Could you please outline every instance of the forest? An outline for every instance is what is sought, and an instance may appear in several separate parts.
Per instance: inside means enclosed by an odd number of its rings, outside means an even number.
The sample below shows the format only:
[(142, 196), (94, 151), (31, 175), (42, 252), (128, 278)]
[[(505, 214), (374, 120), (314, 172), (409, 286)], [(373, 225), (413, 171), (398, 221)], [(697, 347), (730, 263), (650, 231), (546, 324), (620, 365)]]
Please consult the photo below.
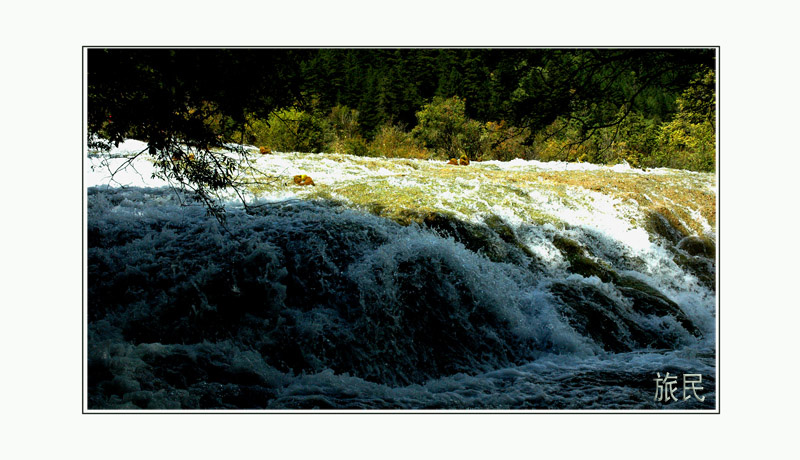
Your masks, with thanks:
[[(368, 49), (88, 49), (89, 136), (91, 145), (106, 148), (127, 138), (143, 140), (164, 158), (222, 147), (230, 143), (255, 145), (271, 151), (333, 152), (363, 156), (444, 159), (466, 156), (474, 160), (527, 160), (583, 162), (612, 165), (624, 162), (639, 168), (665, 167), (709, 172), (716, 168), (716, 50), (667, 48), (601, 49)], [(212, 164), (200, 171), (178, 171), (170, 164), (171, 172), (211, 187), (225, 179), (225, 166)]]

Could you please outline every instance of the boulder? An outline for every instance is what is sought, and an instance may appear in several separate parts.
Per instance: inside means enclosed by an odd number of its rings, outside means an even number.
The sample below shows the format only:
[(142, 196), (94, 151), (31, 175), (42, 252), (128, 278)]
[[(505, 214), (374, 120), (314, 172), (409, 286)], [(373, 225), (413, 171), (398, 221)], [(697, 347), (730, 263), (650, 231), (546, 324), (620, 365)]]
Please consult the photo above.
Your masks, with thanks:
[(689, 236), (684, 238), (678, 243), (677, 247), (692, 256), (701, 256), (712, 259), (715, 258), (716, 253), (716, 249), (714, 241), (707, 237)]
[(295, 184), (298, 185), (303, 186), (310, 185), (315, 186), (314, 182), (313, 182), (312, 178), (304, 174), (302, 175), (295, 175), (293, 178)]

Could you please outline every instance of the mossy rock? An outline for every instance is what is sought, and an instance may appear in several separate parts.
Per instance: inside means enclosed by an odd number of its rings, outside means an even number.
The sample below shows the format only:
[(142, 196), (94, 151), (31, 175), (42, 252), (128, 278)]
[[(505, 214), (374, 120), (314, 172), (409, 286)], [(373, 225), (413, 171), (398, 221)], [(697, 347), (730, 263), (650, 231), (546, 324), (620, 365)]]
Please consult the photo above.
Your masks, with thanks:
[(716, 246), (714, 241), (710, 238), (697, 236), (689, 236), (684, 238), (678, 243), (677, 247), (692, 256), (701, 256), (712, 259), (715, 259), (716, 253)]
[(531, 259), (529, 266), (533, 271), (541, 271), (544, 267), (538, 267), (541, 263), (539, 257), (524, 244), (520, 240), (514, 229), (508, 223), (498, 216), (492, 214), (484, 219), (484, 223), (501, 239), (506, 243), (524, 253), (527, 257)]
[(700, 282), (704, 286), (713, 291), (716, 291), (716, 269), (715, 260), (700, 256), (687, 255), (678, 251), (674, 251), (673, 261), (687, 272), (695, 276)]
[(359, 204), (360, 208), (373, 215), (391, 220), (403, 226), (408, 226), (414, 224), (422, 225), (426, 217), (435, 211), (423, 208), (417, 209), (398, 208), (380, 201), (364, 202)]
[(628, 317), (623, 309), (612, 299), (595, 287), (581, 284), (556, 283), (549, 289), (559, 301), (557, 308), (568, 324), (582, 336), (587, 336), (607, 351), (616, 352), (625, 352), (642, 347), (667, 348), (671, 346), (670, 339), (661, 331), (649, 331), (640, 326), (633, 318)]
[(669, 241), (674, 244), (678, 244), (681, 240), (691, 233), (685, 227), (669, 209), (661, 207), (657, 209), (650, 211), (647, 216), (645, 224), (645, 229), (651, 234), (657, 235)]
[(484, 254), (489, 259), (496, 262), (508, 262), (511, 255), (503, 243), (503, 239), (487, 227), (463, 221), (452, 216), (437, 212), (425, 215), (421, 222), (424, 227), (434, 230), (441, 235), (451, 237), (471, 251)]
[(515, 232), (511, 226), (501, 218), (492, 214), (484, 219), (484, 223), (490, 228), (502, 239), (507, 243), (518, 244), (519, 242)]
[(639, 348), (672, 348), (681, 335), (677, 330), (670, 331), (657, 327), (649, 327), (641, 323), (638, 315), (659, 316), (672, 315), (689, 332), (696, 336), (700, 334), (699, 330), (688, 318), (677, 305), (655, 289), (637, 280), (629, 280), (624, 277), (622, 283), (637, 287), (619, 287), (622, 294), (634, 303), (633, 313), (628, 307), (621, 305), (594, 286), (574, 283), (554, 283), (550, 289), (558, 301), (557, 309), (569, 324), (580, 334), (588, 337), (609, 352), (624, 352)]
[(553, 238), (553, 245), (559, 250), (570, 265), (570, 271), (585, 277), (596, 276), (604, 282), (612, 282), (618, 278), (617, 273), (609, 267), (591, 258), (589, 252), (577, 242), (568, 238), (557, 235)]
[[(398, 211), (386, 206), (381, 203), (371, 203), (368, 207), (373, 214), (391, 219), (401, 225), (406, 226), (413, 224), (423, 225), (426, 219), (433, 215), (439, 215), (439, 213), (432, 211), (409, 209), (402, 209)], [(447, 215), (442, 213), (442, 218), (447, 218)]]
[(687, 331), (696, 336), (700, 336), (700, 331), (677, 304), (667, 297), (657, 289), (642, 281), (629, 276), (620, 276), (615, 283), (618, 289), (624, 296), (632, 301), (634, 311), (641, 314), (650, 315), (654, 315), (659, 317), (670, 316), (674, 317)]
[(423, 227), (434, 231), (442, 236), (452, 238), (470, 251), (484, 255), (493, 262), (509, 263), (530, 268), (531, 260), (535, 255), (517, 239), (512, 228), (500, 218), (489, 218), (487, 225), (482, 225), (464, 221), (452, 215), (437, 211), (409, 210), (403, 210), (394, 214), (391, 218), (402, 225), (418, 224)]

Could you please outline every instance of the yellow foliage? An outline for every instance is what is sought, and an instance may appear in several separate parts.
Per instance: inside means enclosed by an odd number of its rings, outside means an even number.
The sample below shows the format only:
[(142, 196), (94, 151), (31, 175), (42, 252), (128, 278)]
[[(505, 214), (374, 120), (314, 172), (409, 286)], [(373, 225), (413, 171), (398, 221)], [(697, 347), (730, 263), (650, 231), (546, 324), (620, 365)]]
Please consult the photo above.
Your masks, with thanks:
[(298, 185), (303, 186), (310, 185), (315, 186), (314, 182), (313, 182), (312, 178), (304, 174), (302, 175), (295, 175), (293, 178), (295, 184)]

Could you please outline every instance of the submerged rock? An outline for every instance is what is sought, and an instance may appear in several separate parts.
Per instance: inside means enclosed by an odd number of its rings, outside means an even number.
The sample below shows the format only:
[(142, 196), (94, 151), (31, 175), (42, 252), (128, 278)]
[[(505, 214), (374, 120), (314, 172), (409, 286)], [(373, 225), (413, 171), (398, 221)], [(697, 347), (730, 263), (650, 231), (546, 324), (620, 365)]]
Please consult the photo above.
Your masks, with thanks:
[(618, 276), (615, 271), (601, 262), (593, 259), (585, 248), (575, 241), (557, 234), (553, 239), (553, 245), (556, 246), (570, 265), (570, 271), (585, 277), (596, 276), (605, 282), (610, 282), (616, 280)]
[[(678, 306), (655, 289), (640, 282), (625, 281), (630, 287), (617, 287), (623, 296), (632, 303), (632, 308), (616, 300), (595, 286), (581, 283), (554, 283), (550, 290), (560, 302), (557, 308), (569, 325), (582, 335), (587, 336), (604, 349), (613, 352), (624, 352), (642, 348), (671, 348), (688, 338), (687, 333), (696, 336), (700, 335), (699, 330)], [(670, 327), (666, 321), (657, 318), (671, 317), (681, 325)], [(641, 321), (642, 316), (656, 319), (653, 321)]]
[(706, 237), (691, 236), (684, 238), (678, 243), (677, 247), (692, 256), (702, 256), (708, 258), (715, 258), (716, 254), (716, 246), (713, 240)]
[(691, 233), (677, 217), (673, 211), (665, 207), (660, 207), (649, 212), (645, 223), (645, 227), (649, 233), (659, 236), (671, 243), (676, 244)]
[(446, 214), (433, 212), (421, 216), (417, 222), (424, 227), (435, 231), (442, 236), (450, 237), (471, 251), (485, 256), (493, 262), (502, 262), (530, 268), (537, 257), (523, 244), (519, 241), (511, 226), (498, 217), (493, 215), (486, 218), (483, 225), (467, 222)]
[(660, 291), (644, 282), (632, 277), (626, 276), (620, 276), (615, 282), (616, 287), (627, 299), (631, 300), (634, 311), (641, 314), (650, 315), (654, 315), (660, 317), (670, 316), (676, 319), (687, 331), (696, 336), (700, 336), (700, 330), (688, 317), (679, 306)]

